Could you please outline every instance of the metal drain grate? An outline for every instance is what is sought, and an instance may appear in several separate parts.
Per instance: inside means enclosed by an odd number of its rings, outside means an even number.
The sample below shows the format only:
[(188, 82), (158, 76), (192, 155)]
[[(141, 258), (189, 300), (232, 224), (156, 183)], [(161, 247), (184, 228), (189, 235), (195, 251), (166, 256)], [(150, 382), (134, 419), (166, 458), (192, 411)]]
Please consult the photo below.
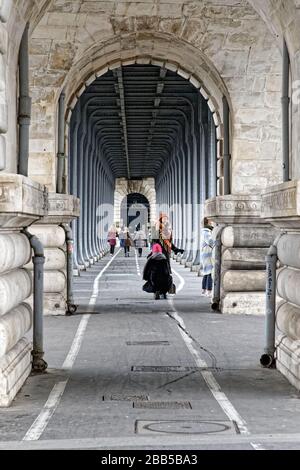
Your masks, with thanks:
[(129, 346), (154, 346), (158, 345), (167, 346), (170, 344), (168, 341), (128, 341), (125, 343)]
[(184, 372), (195, 371), (199, 369), (197, 367), (181, 366), (132, 366), (131, 371), (136, 372), (157, 372), (161, 373), (174, 372), (180, 372), (178, 373)]
[(144, 409), (192, 409), (191, 403), (187, 401), (152, 401), (144, 402), (143, 401), (139, 402), (133, 403), (133, 408)]
[(112, 394), (110, 395), (104, 395), (102, 398), (103, 401), (126, 401), (137, 402), (141, 401), (145, 403), (146, 402), (149, 400), (149, 396), (144, 394), (138, 395), (132, 395), (116, 394)]

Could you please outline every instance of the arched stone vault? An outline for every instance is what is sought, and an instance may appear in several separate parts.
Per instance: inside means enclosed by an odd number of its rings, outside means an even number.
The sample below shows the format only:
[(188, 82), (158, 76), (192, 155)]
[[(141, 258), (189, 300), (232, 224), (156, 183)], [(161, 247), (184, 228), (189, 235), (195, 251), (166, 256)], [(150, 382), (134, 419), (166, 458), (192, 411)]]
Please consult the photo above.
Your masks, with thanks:
[(230, 5), (218, 5), (211, 1), (201, 2), (152, 3), (126, 4), (122, 2), (74, 2), (65, 4), (56, 1), (52, 3), (38, 25), (33, 32), (31, 46), (33, 113), (31, 136), (31, 160), (30, 169), (32, 177), (44, 183), (53, 191), (55, 181), (56, 123), (54, 118), (58, 97), (63, 86), (71, 93), (79, 89), (83, 81), (109, 62), (149, 57), (178, 64), (189, 74), (193, 74), (214, 97), (213, 105), (218, 108), (221, 94), (227, 92), (230, 98), (233, 127), (233, 188), (235, 192), (249, 192), (279, 181), (281, 173), (280, 162), (280, 119), (281, 57), (276, 42), (257, 12), (245, 1)]
[(150, 206), (150, 221), (151, 225), (154, 225), (156, 218), (156, 197), (155, 182), (154, 178), (146, 178), (142, 180), (129, 180), (129, 181), (125, 178), (117, 178), (115, 184), (114, 207), (114, 220), (117, 224), (120, 220), (121, 214), (121, 205), (122, 201), (128, 194), (135, 193), (140, 193), (148, 199)]

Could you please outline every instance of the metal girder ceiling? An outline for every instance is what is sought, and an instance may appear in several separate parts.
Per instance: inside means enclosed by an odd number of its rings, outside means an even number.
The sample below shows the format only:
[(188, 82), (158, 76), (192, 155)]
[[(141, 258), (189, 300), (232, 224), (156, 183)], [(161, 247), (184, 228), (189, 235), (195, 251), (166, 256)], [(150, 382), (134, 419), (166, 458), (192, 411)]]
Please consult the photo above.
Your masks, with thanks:
[(189, 82), (175, 73), (160, 67), (149, 65), (131, 65), (109, 71), (103, 76), (98, 78), (89, 86), (80, 99), (81, 105), (85, 107), (87, 118), (87, 126), (93, 126), (93, 132), (97, 132), (99, 136), (99, 143), (115, 177), (125, 177), (129, 179), (137, 179), (152, 176), (156, 177), (160, 169), (167, 160), (176, 142), (179, 127), (184, 125), (184, 112), (188, 117), (190, 110), (188, 100), (197, 102), (200, 98), (200, 94)]

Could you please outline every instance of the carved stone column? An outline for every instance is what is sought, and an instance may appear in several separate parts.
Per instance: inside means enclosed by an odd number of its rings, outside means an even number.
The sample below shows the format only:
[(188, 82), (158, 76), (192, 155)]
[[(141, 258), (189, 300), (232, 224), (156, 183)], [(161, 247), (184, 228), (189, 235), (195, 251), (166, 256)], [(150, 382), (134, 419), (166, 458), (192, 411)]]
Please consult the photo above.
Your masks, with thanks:
[(277, 281), (277, 292), (276, 319), (277, 327), (280, 333), (277, 339), (276, 364), (279, 371), (300, 391), (300, 281), (300, 180), (281, 184), (267, 189), (262, 193), (262, 217), (281, 231), (282, 235), (278, 242), (277, 249), (280, 266), (278, 270)]
[(220, 280), (221, 284), (220, 297), (220, 309), (222, 313), (235, 314), (252, 314), (259, 315), (265, 313), (265, 288), (266, 284), (265, 267), (265, 256), (276, 235), (276, 230), (268, 223), (261, 219), (261, 195), (227, 195), (213, 198), (206, 201), (205, 208), (205, 215), (222, 227), (221, 240), (221, 265)]
[[(44, 291), (44, 315), (65, 315), (67, 308), (67, 252), (65, 231), (61, 225), (68, 224), (77, 217), (79, 217), (79, 199), (74, 196), (63, 194), (49, 193), (49, 203), (48, 214), (30, 228), (30, 232), (38, 236), (45, 248), (45, 255), (46, 259), (45, 266)], [(30, 263), (27, 269), (33, 269), (32, 263)]]
[(27, 237), (20, 231), (44, 215), (47, 208), (47, 195), (43, 186), (20, 175), (0, 173), (0, 180), (0, 406), (8, 406), (24, 383), (31, 371), (31, 354), (32, 346), (30, 341), (24, 337), (32, 325), (32, 309), (27, 300), (32, 292), (32, 275), (23, 267), (31, 259), (31, 248)]

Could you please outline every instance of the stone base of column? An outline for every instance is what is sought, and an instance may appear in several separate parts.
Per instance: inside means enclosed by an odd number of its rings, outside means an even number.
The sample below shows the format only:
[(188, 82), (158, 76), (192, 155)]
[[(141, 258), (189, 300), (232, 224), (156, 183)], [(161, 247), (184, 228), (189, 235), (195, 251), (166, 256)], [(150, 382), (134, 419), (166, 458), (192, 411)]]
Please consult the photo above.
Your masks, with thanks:
[[(31, 227), (29, 231), (40, 239), (44, 246), (46, 260), (45, 265), (44, 288), (44, 315), (65, 315), (67, 310), (68, 297), (67, 296), (67, 249), (65, 231), (60, 224), (68, 224), (74, 219), (79, 216), (79, 200), (73, 196), (64, 194), (49, 193), (48, 202), (49, 200), (48, 214)], [(33, 269), (32, 262), (28, 267)]]
[(0, 406), (9, 406), (31, 371), (31, 354), (32, 346), (29, 340), (23, 337), (30, 330), (32, 323), (32, 309), (24, 302), (32, 292), (32, 276), (24, 268), (32, 256), (30, 244), (26, 236), (21, 233), (22, 229), (44, 216), (47, 206), (47, 194), (42, 186), (21, 175), (1, 173), (0, 178), (0, 295), (1, 300), (0, 307), (0, 322), (1, 328), (0, 351)]
[(9, 406), (20, 389), (30, 374), (31, 370), (32, 356), (31, 357), (32, 344), (27, 339), (23, 338), (0, 360), (0, 406), (5, 407)]
[(200, 268), (200, 265), (192, 265), (191, 268), (191, 272), (199, 272)]
[(214, 198), (206, 201), (205, 210), (205, 216), (223, 227), (221, 238), (221, 285), (219, 302), (221, 313), (233, 314), (263, 315), (265, 307), (265, 287), (266, 283), (265, 270), (265, 257), (270, 246), (276, 236), (276, 229), (260, 218), (261, 208), (261, 195), (228, 195)]
[(276, 319), (277, 327), (281, 333), (277, 339), (276, 360), (276, 365), (278, 369), (289, 381), (293, 385), (300, 391), (300, 294), (299, 290), (300, 272), (300, 180), (285, 183), (269, 188), (262, 193), (262, 217), (280, 230), (282, 235), (277, 244), (278, 259), (281, 267), (278, 272), (277, 281), (277, 293), (278, 297), (276, 303)]
[(256, 315), (265, 315), (265, 292), (258, 292), (254, 291), (252, 292), (228, 292), (221, 300), (221, 309), (222, 313), (227, 314), (233, 314)]
[(276, 366), (279, 371), (289, 380), (289, 382), (299, 390), (300, 390), (300, 341), (293, 341), (288, 336), (280, 335), (277, 339), (277, 350)]

